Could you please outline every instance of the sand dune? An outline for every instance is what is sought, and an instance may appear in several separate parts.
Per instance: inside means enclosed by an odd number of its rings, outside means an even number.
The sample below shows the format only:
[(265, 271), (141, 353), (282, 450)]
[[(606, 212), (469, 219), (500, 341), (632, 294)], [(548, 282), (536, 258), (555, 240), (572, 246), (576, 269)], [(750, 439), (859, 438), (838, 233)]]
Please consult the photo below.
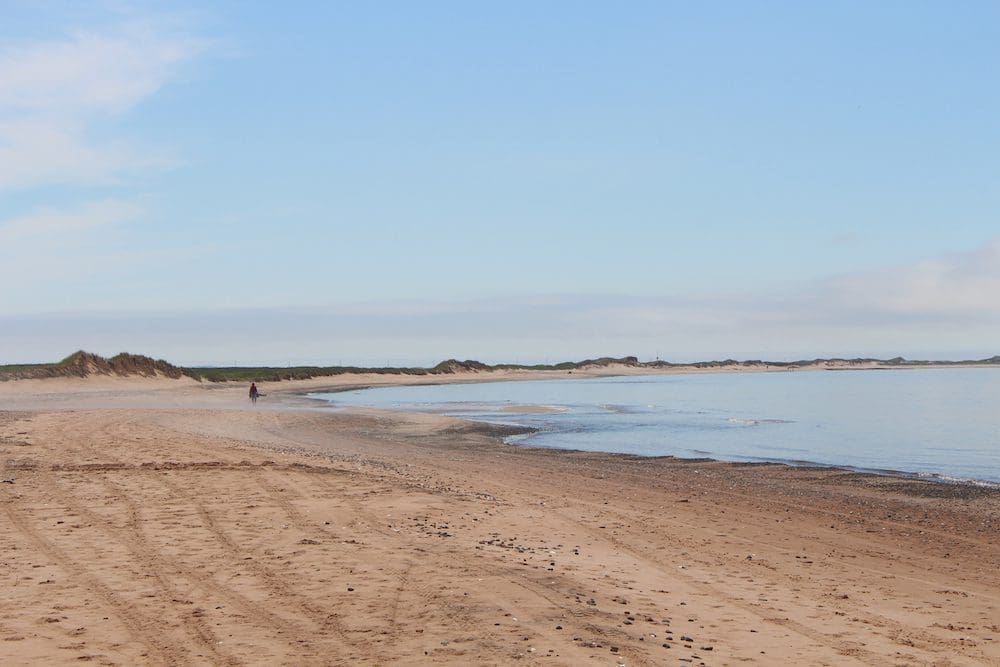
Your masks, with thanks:
[[(1000, 493), (986, 489), (928, 484), (849, 473), (538, 450), (502, 445), (493, 431), (440, 416), (320, 410), (294, 392), (331, 382), (271, 385), (257, 410), (250, 409), (243, 386), (105, 378), (0, 383), (0, 538), (1, 568), (0, 651), (4, 664), (237, 665), (457, 664), (932, 665), (1000, 664)], [(343, 385), (389, 381), (384, 378), (338, 378)]]

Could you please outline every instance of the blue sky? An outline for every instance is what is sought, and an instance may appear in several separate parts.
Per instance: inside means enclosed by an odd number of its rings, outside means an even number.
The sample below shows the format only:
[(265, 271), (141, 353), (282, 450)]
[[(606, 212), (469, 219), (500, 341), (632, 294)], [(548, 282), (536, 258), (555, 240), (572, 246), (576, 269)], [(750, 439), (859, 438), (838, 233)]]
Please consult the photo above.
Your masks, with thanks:
[(997, 3), (616, 3), (555, 2), (299, 3), (97, 3), (0, 1), (0, 363), (57, 358), (79, 347), (109, 354), (128, 349), (186, 363), (429, 363), (446, 356), (525, 361), (617, 354), (674, 359), (881, 355), (976, 358), (1000, 352), (1000, 12)]

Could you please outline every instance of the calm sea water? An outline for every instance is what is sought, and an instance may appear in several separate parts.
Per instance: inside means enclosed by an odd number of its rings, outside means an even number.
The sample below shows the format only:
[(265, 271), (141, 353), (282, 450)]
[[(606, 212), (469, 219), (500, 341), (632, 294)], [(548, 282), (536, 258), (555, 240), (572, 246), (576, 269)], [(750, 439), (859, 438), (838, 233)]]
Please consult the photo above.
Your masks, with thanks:
[[(443, 413), (481, 421), (522, 425), (538, 429), (536, 433), (509, 439), (538, 446), (653, 456), (704, 457), (732, 461), (771, 461), (798, 465), (819, 464), (871, 471), (1000, 483), (1000, 369), (969, 368), (874, 371), (838, 371), (654, 376), (380, 388), (315, 396), (338, 406), (368, 406)], [(554, 411), (540, 414), (517, 411), (521, 405), (548, 405)]]

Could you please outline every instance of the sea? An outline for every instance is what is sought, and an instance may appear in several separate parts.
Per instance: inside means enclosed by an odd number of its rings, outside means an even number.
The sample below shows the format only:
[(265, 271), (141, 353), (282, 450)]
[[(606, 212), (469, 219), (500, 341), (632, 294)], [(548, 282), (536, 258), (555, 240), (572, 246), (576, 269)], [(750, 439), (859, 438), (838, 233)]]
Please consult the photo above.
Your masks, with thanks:
[(1000, 368), (927, 368), (909, 369), (686, 374), (383, 387), (312, 396), (340, 407), (361, 406), (446, 414), (470, 420), (528, 427), (532, 433), (508, 437), (510, 443), (576, 450), (749, 462), (774, 462), (799, 466), (830, 466), (875, 473), (1000, 486)]

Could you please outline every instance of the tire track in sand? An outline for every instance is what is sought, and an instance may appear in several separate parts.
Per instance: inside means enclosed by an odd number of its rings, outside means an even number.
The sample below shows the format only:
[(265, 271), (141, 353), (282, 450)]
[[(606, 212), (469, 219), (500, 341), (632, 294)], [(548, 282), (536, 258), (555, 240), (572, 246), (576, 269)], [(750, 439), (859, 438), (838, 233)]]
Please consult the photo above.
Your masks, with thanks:
[[(574, 621), (582, 631), (587, 631), (607, 639), (628, 640), (629, 634), (612, 624), (615, 617), (609, 613), (577, 608), (555, 599), (554, 595), (562, 595), (560, 591), (535, 581), (527, 574), (513, 567), (505, 566), (500, 575), (507, 583), (535, 596)], [(378, 516), (323, 477), (310, 474), (307, 478), (344, 501), (356, 518), (367, 524), (372, 531), (397, 543), (400, 547), (426, 552), (428, 545), (416, 542), (412, 538), (386, 528)], [(389, 638), (397, 638), (402, 630), (398, 622), (398, 607), (405, 590), (415, 593), (427, 602), (440, 597), (439, 591), (412, 581), (413, 562), (408, 560), (402, 569), (381, 564), (380, 571), (395, 577), (397, 582), (389, 619)], [(267, 479), (267, 469), (258, 469), (255, 479), (274, 501), (285, 509), (290, 522), (301, 530), (325, 533), (325, 528), (309, 522), (278, 488)], [(462, 559), (461, 565), (468, 575), (494, 579), (498, 574), (496, 570)], [(622, 646), (621, 657), (633, 665), (658, 665), (660, 661)], [(434, 561), (447, 565), (457, 562), (452, 556), (443, 557), (439, 554)], [(300, 498), (307, 498), (307, 492), (300, 488), (292, 488), (293, 492)], [(563, 576), (548, 573), (545, 578), (562, 580)], [(287, 478), (282, 478), (283, 490), (292, 486)], [(382, 484), (388, 483), (385, 478), (378, 476), (373, 481)]]
[(845, 658), (851, 658), (873, 667), (880, 667), (885, 664), (886, 657), (854, 645), (849, 646), (828, 636), (821, 631), (789, 618), (775, 619), (772, 615), (768, 615), (747, 602), (727, 596), (720, 589), (678, 569), (675, 564), (667, 564), (646, 553), (640, 548), (624, 542), (573, 519), (560, 512), (556, 512), (563, 519), (575, 524), (584, 532), (611, 545), (616, 549), (640, 561), (646, 562), (661, 571), (684, 581), (692, 588), (702, 592), (716, 599), (727, 599), (729, 603), (758, 619), (762, 623), (788, 629), (804, 638), (833, 650)]
[[(234, 657), (224, 653), (218, 648), (219, 640), (205, 621), (193, 609), (192, 613), (181, 614), (183, 624), (188, 635), (199, 645), (211, 654), (214, 664), (237, 665), (242, 664)], [(127, 511), (127, 527), (133, 534), (137, 543), (147, 552), (151, 549), (142, 527), (141, 509), (133, 502), (126, 500), (127, 494), (122, 488), (105, 477), (98, 480), (114, 499), (124, 501)], [(163, 599), (180, 600), (183, 596), (170, 582), (159, 568), (151, 568), (149, 571), (165, 595)]]
[[(901, 645), (909, 650), (930, 650), (947, 640), (928, 631), (915, 628), (906, 628), (896, 620), (862, 606), (851, 610), (853, 615), (866, 617), (869, 623), (891, 641), (895, 637), (905, 637), (910, 643)], [(652, 564), (664, 571), (671, 571), (676, 565), (664, 563), (659, 557), (650, 554), (640, 546), (632, 545), (597, 530), (558, 510), (552, 510), (564, 520), (579, 526), (590, 535), (607, 541), (626, 553)], [(790, 629), (834, 649), (844, 648), (826, 639), (828, 635), (803, 623), (784, 619), (777, 620), (758, 609), (752, 604), (735, 598), (729, 594), (728, 599), (734, 605), (759, 617), (762, 621)], [(933, 587), (940, 587), (944, 584), (876, 568), (849, 563), (842, 563), (843, 567), (873, 575), (884, 576), (888, 575)], [(884, 657), (852, 645), (849, 649), (850, 657), (876, 664), (884, 663)], [(676, 575), (696, 587), (716, 596), (720, 591), (717, 587), (699, 580), (689, 573), (678, 570)], [(594, 511), (604, 511), (622, 522), (634, 522), (636, 517), (618, 509), (611, 509), (593, 504)], [(793, 553), (785, 547), (762, 540), (765, 545), (779, 552)], [(697, 552), (699, 547), (697, 541), (686, 542), (689, 552)], [(684, 524), (691, 532), (696, 527), (692, 524)], [(864, 641), (863, 635), (858, 637), (855, 643)], [(741, 541), (752, 544), (752, 541), (737, 537)], [(831, 542), (828, 546), (844, 548)], [(712, 568), (711, 564), (701, 563), (702, 566)], [(675, 538), (684, 541), (683, 537), (679, 535)]]
[[(412, 584), (411, 573), (414, 566), (413, 561), (408, 559), (402, 569), (393, 567), (383, 563), (379, 568), (380, 572), (394, 578), (396, 582), (389, 612), (386, 617), (388, 628), (382, 633), (391, 640), (398, 639), (402, 630), (399, 621), (399, 608), (404, 592), (409, 590), (419, 595), (425, 600), (431, 600), (439, 597), (439, 592), (427, 586)], [(253, 479), (273, 502), (281, 508), (291, 524), (307, 534), (319, 534), (331, 539), (338, 539), (338, 535), (333, 531), (308, 520), (285, 496), (283, 492), (289, 485), (290, 479), (282, 478), (283, 486), (279, 488), (271, 481), (264, 470), (258, 470)], [(386, 530), (379, 525), (374, 515), (364, 516), (367, 512), (355, 507), (355, 503), (348, 500), (356, 516), (370, 525), (373, 530), (381, 535), (397, 541), (408, 542), (399, 535)], [(331, 491), (343, 491), (322, 478), (310, 475), (309, 480), (316, 480), (322, 486)], [(297, 487), (293, 492), (300, 498), (306, 497), (305, 493)], [(411, 548), (416, 545), (408, 544)]]
[(182, 492), (172, 481), (163, 476), (157, 476), (156, 480), (179, 498), (184, 498), (197, 513), (203, 524), (235, 566), (249, 570), (255, 576), (286, 605), (296, 607), (301, 614), (309, 618), (318, 626), (335, 634), (343, 643), (352, 648), (359, 649), (366, 647), (364, 643), (353, 640), (343, 627), (337, 614), (314, 604), (303, 594), (296, 591), (289, 586), (284, 578), (256, 560), (250, 552), (239, 545), (222, 527), (205, 504), (197, 499), (195, 494)]
[(11, 502), (2, 502), (2, 507), (11, 525), (39, 551), (50, 558), (74, 580), (79, 582), (103, 602), (113, 615), (118, 618), (135, 641), (144, 646), (149, 654), (161, 664), (175, 664), (189, 656), (186, 646), (171, 640), (163, 633), (161, 619), (153, 619), (136, 610), (133, 605), (125, 601), (109, 586), (72, 558), (52, 541), (44, 537), (39, 531), (32, 527), (29, 519), (18, 512)]
[[(276, 464), (270, 460), (256, 463), (233, 455), (220, 456), (218, 451), (209, 452), (197, 447), (177, 447), (156, 433), (136, 438), (129, 429), (122, 430), (120, 422), (102, 422), (91, 427), (82, 437), (74, 438), (74, 448), (87, 463), (55, 464), (50, 468), (56, 473), (86, 473), (88, 481), (96, 481), (126, 512), (126, 529), (119, 528), (106, 516), (88, 509), (84, 501), (55, 483), (51, 490), (65, 506), (73, 508), (123, 545), (131, 552), (142, 569), (150, 573), (169, 600), (181, 598), (162, 573), (185, 578), (201, 589), (225, 599), (242, 611), (257, 626), (268, 629), (275, 628), (287, 646), (300, 650), (301, 638), (313, 636), (292, 622), (217, 582), (208, 575), (184, 566), (182, 560), (157, 553), (142, 530), (142, 507), (125, 488), (112, 481), (109, 476), (138, 476), (163, 482), (179, 504), (190, 497), (190, 492), (180, 490), (165, 478), (172, 473), (210, 474), (214, 471), (244, 472), (271, 465), (283, 470), (313, 469), (302, 463)], [(320, 627), (333, 629), (342, 645), (357, 648), (343, 633), (336, 621), (327, 612), (319, 613), (307, 604), (290, 604), (290, 591), (275, 574), (255, 564), (250, 571), (278, 600), (274, 607), (283, 610), (291, 607)], [(129, 444), (139, 453), (171, 444), (171, 452), (181, 452), (192, 460), (173, 461), (154, 456), (156, 460), (136, 465), (109, 454), (106, 447), (97, 445), (98, 441)], [(196, 615), (185, 615), (183, 620), (187, 633), (195, 643), (210, 652), (212, 664), (226, 665), (241, 664), (237, 659), (221, 653), (216, 646), (217, 641), (209, 626)], [(217, 530), (217, 524), (202, 505), (198, 514), (207, 530), (216, 536), (224, 547), (235, 547), (233, 540)], [(295, 664), (322, 662), (324, 658), (299, 654)], [(129, 423), (138, 429), (140, 423), (133, 419)], [(204, 461), (205, 453), (210, 453), (212, 459)], [(247, 570), (247, 563), (242, 561), (241, 566)]]
[[(150, 546), (137, 539), (130, 530), (118, 528), (105, 517), (89, 509), (81, 499), (77, 498), (54, 482), (53, 490), (63, 504), (90, 520), (106, 534), (129, 550), (138, 563), (150, 571), (174, 572), (179, 576), (187, 579), (205, 591), (226, 600), (243, 611), (250, 621), (263, 628), (275, 628), (276, 634), (291, 637), (308, 635), (298, 624), (266, 609), (263, 605), (255, 602), (236, 591), (218, 583), (208, 575), (200, 572), (177, 559), (154, 551)], [(129, 511), (138, 511), (138, 505), (128, 495), (118, 499), (129, 507)]]

